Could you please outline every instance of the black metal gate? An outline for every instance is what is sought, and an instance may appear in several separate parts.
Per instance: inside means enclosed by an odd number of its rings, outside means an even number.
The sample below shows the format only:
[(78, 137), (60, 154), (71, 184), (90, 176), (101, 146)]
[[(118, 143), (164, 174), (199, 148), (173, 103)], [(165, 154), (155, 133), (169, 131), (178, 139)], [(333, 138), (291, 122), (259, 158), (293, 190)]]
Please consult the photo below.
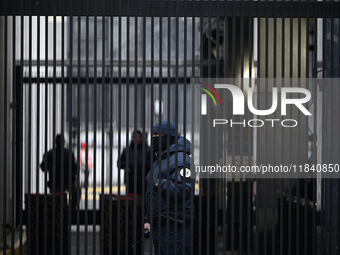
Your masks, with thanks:
[[(0, 166), (0, 221), (2, 225), (0, 252), (15, 254), (157, 254), (165, 253), (220, 254), (337, 254), (340, 240), (339, 174), (340, 168), (339, 77), (339, 25), (340, 5), (338, 1), (198, 1), (176, 0), (86, 1), (4, 0), (0, 10)], [(171, 155), (182, 150), (182, 138), (191, 142), (190, 167), (182, 162), (186, 156), (174, 158), (175, 170), (148, 182), (162, 160), (167, 168), (171, 168)], [(160, 150), (162, 144), (152, 142), (156, 132), (153, 125), (170, 120), (177, 131), (172, 135), (169, 123), (166, 128), (167, 148), (173, 143), (173, 151), (155, 158), (154, 151)], [(145, 222), (151, 223), (152, 238), (144, 239)], [(157, 207), (159, 212), (151, 218), (148, 212)], [(154, 241), (159, 244), (154, 251)]]

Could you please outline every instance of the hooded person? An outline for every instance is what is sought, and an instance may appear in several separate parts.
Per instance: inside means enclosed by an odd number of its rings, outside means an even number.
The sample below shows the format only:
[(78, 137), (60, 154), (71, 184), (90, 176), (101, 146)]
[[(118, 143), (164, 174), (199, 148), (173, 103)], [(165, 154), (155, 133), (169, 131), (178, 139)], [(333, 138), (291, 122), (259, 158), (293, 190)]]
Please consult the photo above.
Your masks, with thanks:
[[(75, 159), (74, 155), (72, 151), (65, 147), (65, 142), (63, 134), (58, 134), (55, 139), (55, 148), (50, 150), (44, 154), (43, 159), (40, 165), (41, 170), (45, 172), (47, 171), (49, 180), (47, 182), (47, 186), (50, 190), (51, 194), (54, 190), (57, 194), (58, 193), (66, 191), (70, 192), (71, 204), (72, 208), (76, 208), (78, 205), (80, 197), (80, 191), (78, 191), (77, 174), (77, 163)], [(71, 176), (71, 184), (69, 179)]]
[[(152, 137), (153, 150), (157, 157), (150, 171), (146, 177), (146, 184), (147, 188), (146, 197), (146, 212), (144, 228), (153, 232), (155, 254), (165, 254), (183, 254), (183, 245), (186, 254), (190, 254), (190, 241), (191, 213), (193, 211), (193, 204), (192, 197), (194, 190), (194, 183), (195, 177), (190, 168), (190, 142), (181, 136), (177, 136), (176, 126), (171, 122), (164, 121), (156, 124), (153, 128), (153, 139)], [(175, 251), (175, 238), (177, 243), (177, 248)], [(183, 237), (183, 226), (185, 229), (185, 234)], [(150, 224), (152, 218), (152, 227)], [(177, 223), (177, 228), (174, 227)], [(167, 235), (169, 236), (168, 242)]]
[[(143, 166), (145, 169), (145, 173), (149, 171), (151, 163), (150, 162), (151, 149), (145, 141), (144, 136), (140, 130), (135, 130), (137, 131), (132, 132), (132, 138), (129, 146), (124, 149), (117, 163), (118, 167), (125, 170), (125, 181), (127, 193), (134, 193), (135, 189), (134, 184), (137, 178), (137, 185), (136, 189), (138, 195), (146, 192), (142, 190), (142, 181), (145, 177), (145, 175), (143, 177)], [(136, 172), (134, 171), (136, 167)]]

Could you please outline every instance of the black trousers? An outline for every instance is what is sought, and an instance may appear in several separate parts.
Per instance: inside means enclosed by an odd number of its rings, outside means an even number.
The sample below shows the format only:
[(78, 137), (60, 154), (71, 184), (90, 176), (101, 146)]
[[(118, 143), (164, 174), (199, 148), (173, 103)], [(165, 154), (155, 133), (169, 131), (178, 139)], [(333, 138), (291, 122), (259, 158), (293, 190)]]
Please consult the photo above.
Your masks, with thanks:
[[(174, 254), (181, 255), (189, 255), (191, 246), (191, 233), (190, 222), (181, 223), (174, 223), (173, 221), (169, 220), (169, 226), (166, 225), (166, 221), (162, 221), (161, 225), (161, 229), (159, 232), (159, 227), (158, 225), (153, 228), (153, 234), (154, 232), (153, 239), (154, 243), (155, 255), (170, 255)], [(178, 226), (175, 233), (175, 224)], [(185, 248), (185, 253), (183, 253), (183, 245)], [(183, 234), (183, 223), (185, 229)], [(160, 247), (160, 253), (158, 253), (159, 245)], [(175, 241), (175, 237), (177, 238)]]

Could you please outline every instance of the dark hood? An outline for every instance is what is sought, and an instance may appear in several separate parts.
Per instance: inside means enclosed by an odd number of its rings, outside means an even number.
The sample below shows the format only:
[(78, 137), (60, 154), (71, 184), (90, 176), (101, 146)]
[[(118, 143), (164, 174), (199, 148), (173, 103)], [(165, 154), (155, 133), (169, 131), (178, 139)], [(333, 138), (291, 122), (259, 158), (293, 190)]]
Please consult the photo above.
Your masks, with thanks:
[[(181, 136), (180, 135), (177, 141), (177, 152), (184, 152), (190, 155), (190, 149), (191, 145), (190, 141)], [(172, 144), (169, 149), (170, 153), (171, 154), (176, 152), (176, 143), (174, 144)], [(166, 150), (161, 153), (163, 157), (167, 155), (167, 150)], [(184, 145), (185, 143), (185, 147), (184, 149)]]

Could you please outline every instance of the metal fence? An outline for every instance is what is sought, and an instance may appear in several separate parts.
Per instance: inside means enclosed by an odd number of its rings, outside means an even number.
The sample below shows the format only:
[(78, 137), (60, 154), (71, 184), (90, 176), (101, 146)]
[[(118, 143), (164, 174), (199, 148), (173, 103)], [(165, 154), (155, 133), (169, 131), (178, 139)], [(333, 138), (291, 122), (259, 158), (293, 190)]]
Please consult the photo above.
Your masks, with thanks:
[[(35, 254), (159, 254), (163, 248), (169, 254), (173, 247), (184, 253), (187, 249), (180, 244), (187, 243), (191, 254), (337, 254), (340, 240), (339, 178), (340, 150), (339, 95), (339, 15), (340, 5), (338, 1), (157, 1), (91, 1), (4, 0), (0, 12), (0, 128), (0, 197), (0, 222), (2, 226), (0, 245), (0, 253)], [(158, 178), (165, 181), (165, 186), (147, 185), (147, 172), (154, 173), (161, 158), (155, 159), (152, 152), (161, 145), (152, 142), (155, 133), (152, 127), (161, 121), (172, 121), (176, 128), (176, 138), (182, 137), (191, 142), (190, 178), (185, 181), (187, 175), (179, 157), (175, 161), (175, 180), (170, 172)], [(143, 239), (146, 212), (164, 203), (166, 214), (151, 217), (151, 229), (156, 235)], [(283, 172), (271, 175), (263, 174), (263, 169), (293, 169), (305, 174), (297, 176)], [(60, 154), (54, 140), (59, 133), (66, 139), (62, 144), (67, 150)], [(126, 161), (134, 163), (134, 167), (124, 167), (121, 157), (125, 148), (131, 148)], [(138, 137), (135, 130), (141, 131), (143, 143), (140, 147), (130, 142)], [(231, 171), (217, 175), (206, 172), (230, 167)], [(246, 175), (239, 169), (256, 169), (258, 174)], [(79, 197), (79, 202), (74, 208), (70, 197)], [(163, 241), (154, 251), (153, 242), (158, 239)], [(178, 153), (181, 144), (176, 139), (174, 152)], [(50, 149), (50, 165), (43, 159)], [(172, 180), (176, 196), (170, 197)], [(185, 226), (190, 226), (190, 233), (185, 237)], [(234, 84), (227, 89), (217, 84)], [(263, 112), (271, 109), (276, 108), (269, 114)], [(76, 164), (72, 169), (72, 156)], [(244, 108), (242, 114), (234, 113)], [(166, 132), (170, 138), (169, 125)], [(189, 193), (182, 192), (188, 187)], [(170, 167), (170, 159), (165, 166)]]

